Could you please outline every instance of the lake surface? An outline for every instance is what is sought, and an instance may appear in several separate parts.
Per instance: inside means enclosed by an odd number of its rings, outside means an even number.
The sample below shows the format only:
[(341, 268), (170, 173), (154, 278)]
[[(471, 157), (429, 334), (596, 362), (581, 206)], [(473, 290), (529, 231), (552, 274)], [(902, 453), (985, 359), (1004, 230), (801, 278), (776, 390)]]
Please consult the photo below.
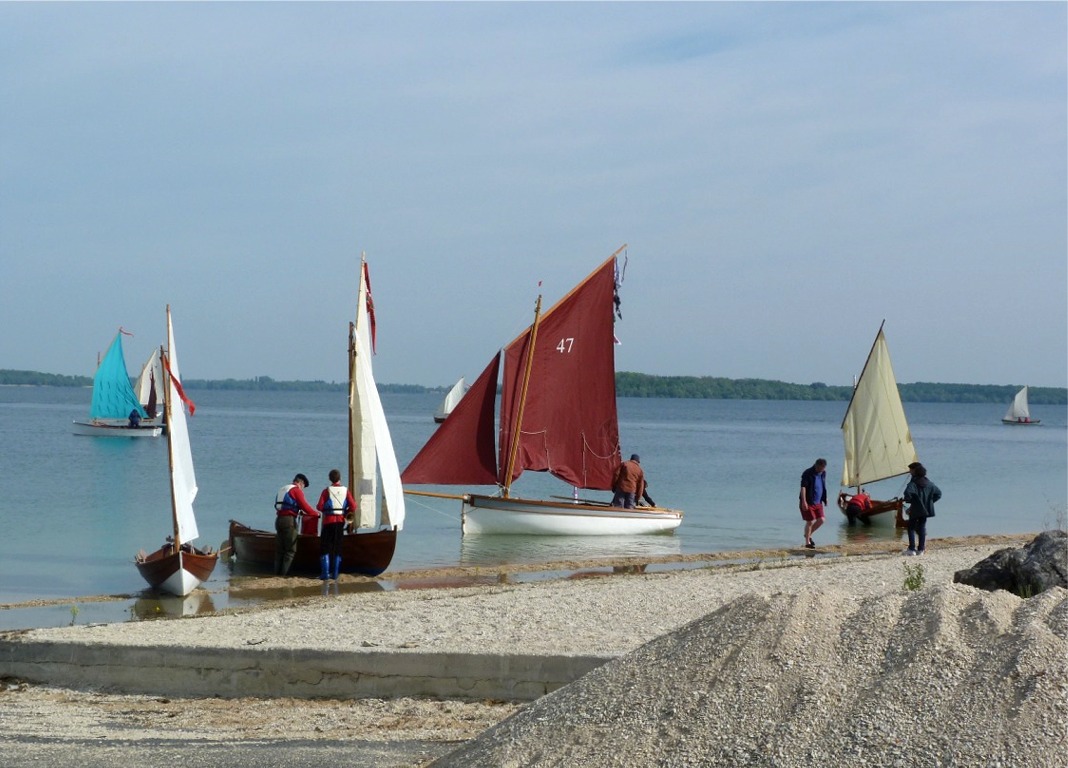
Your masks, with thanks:
[[(829, 459), (828, 478), (835, 491), (842, 466), (841, 422), (846, 402), (621, 399), (618, 403), (623, 454), (639, 453), (656, 503), (683, 509), (687, 516), (675, 535), (603, 539), (539, 537), (461, 537), (458, 501), (407, 496), (407, 520), (390, 570), (469, 564), (548, 561), (563, 558), (687, 554), (801, 545), (803, 530), (796, 503), (800, 473), (819, 456)], [(70, 422), (87, 415), (91, 390), (37, 387), (0, 387), (0, 460), (7, 486), (0, 504), (0, 606), (36, 600), (71, 601), (30, 615), (22, 609), (0, 609), (0, 628), (141, 617), (171, 608), (149, 593), (131, 561), (138, 551), (156, 549), (170, 531), (166, 439), (111, 439), (73, 436)], [(1005, 404), (904, 404), (919, 455), (944, 495), (928, 528), (930, 537), (1033, 532), (1064, 525), (1068, 503), (1068, 410), (1062, 406), (1032, 406), (1041, 426), (1019, 427), (1000, 424)], [(346, 399), (343, 393), (303, 393), (191, 391), (198, 410), (188, 425), (200, 489), (196, 505), (202, 543), (218, 546), (226, 538), (229, 519), (273, 530), (275, 492), (298, 471), (310, 477), (312, 499), (327, 483), (327, 471), (346, 462)], [(431, 417), (441, 395), (384, 394), (383, 400), (400, 464), (403, 468), (435, 428)], [(818, 544), (840, 543), (855, 537), (899, 539), (891, 520), (850, 528), (834, 508), (816, 538)], [(526, 473), (512, 489), (517, 495), (571, 495), (571, 488), (544, 474)], [(205, 586), (214, 609), (226, 607), (232, 567), (221, 563)], [(877, 499), (901, 494), (904, 477), (870, 486)], [(96, 595), (127, 595), (126, 600), (99, 605), (84, 599)], [(608, 499), (608, 493), (582, 492), (585, 497)], [(451, 493), (471, 489), (420, 487)]]

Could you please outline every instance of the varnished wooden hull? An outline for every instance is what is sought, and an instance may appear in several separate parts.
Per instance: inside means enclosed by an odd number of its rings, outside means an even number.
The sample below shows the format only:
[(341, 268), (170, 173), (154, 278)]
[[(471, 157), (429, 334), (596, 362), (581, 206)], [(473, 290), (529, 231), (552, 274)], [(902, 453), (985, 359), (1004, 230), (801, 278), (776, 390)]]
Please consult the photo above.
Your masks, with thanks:
[[(395, 529), (384, 530), (344, 535), (342, 540), (341, 573), (377, 576), (387, 569), (395, 552), (397, 533)], [(276, 552), (276, 534), (272, 531), (254, 529), (231, 519), (229, 533), (231, 550), (237, 560), (255, 565), (264, 570), (273, 572)], [(319, 536), (298, 535), (297, 551), (289, 573), (317, 575), (321, 572)]]
[(171, 543), (164, 546), (152, 553), (136, 558), (135, 562), (140, 573), (150, 587), (181, 597), (188, 595), (202, 583), (210, 578), (218, 559), (218, 553), (199, 550), (183, 546), (180, 551), (176, 551)]

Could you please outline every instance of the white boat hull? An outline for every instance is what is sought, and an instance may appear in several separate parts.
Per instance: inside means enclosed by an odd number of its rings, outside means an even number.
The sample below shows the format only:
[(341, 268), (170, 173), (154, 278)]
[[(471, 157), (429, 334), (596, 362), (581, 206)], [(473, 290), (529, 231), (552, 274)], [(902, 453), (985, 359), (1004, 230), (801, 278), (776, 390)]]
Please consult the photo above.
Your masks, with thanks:
[(104, 421), (84, 422), (74, 420), (72, 430), (74, 435), (106, 437), (123, 437), (127, 438), (144, 437), (159, 437), (162, 432), (162, 426), (143, 423), (137, 427), (131, 427), (126, 423), (112, 423)]
[(462, 527), (464, 535), (547, 535), (570, 536), (619, 536), (653, 534), (669, 534), (681, 525), (683, 513), (678, 510), (649, 507), (626, 509), (597, 504), (559, 502), (525, 499), (469, 495), (464, 497), (462, 508)]

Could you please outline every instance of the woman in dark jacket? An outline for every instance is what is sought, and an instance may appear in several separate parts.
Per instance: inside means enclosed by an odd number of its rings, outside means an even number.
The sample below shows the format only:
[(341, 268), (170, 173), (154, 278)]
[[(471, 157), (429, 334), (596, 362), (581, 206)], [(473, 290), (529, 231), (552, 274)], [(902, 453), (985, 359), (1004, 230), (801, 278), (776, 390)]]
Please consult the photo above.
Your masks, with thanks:
[(904, 554), (908, 556), (921, 555), (925, 550), (927, 518), (935, 516), (934, 505), (941, 497), (941, 490), (927, 478), (926, 468), (918, 462), (909, 465), (911, 479), (903, 494), (904, 501), (910, 505), (907, 511), (908, 517), (908, 524), (907, 528), (909, 545)]

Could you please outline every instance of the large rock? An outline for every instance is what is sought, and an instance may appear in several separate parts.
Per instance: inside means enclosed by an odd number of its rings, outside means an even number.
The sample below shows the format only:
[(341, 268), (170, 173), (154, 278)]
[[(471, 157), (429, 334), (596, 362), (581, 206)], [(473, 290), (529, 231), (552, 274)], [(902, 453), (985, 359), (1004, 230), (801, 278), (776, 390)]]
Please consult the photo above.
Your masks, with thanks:
[(1040, 593), (1054, 586), (1068, 588), (1068, 533), (1062, 530), (1055, 530), (1042, 533), (1026, 546), (1017, 549), (1007, 548), (998, 551), (971, 567), (954, 573), (954, 581), (989, 591), (1005, 590), (1026, 598)]

